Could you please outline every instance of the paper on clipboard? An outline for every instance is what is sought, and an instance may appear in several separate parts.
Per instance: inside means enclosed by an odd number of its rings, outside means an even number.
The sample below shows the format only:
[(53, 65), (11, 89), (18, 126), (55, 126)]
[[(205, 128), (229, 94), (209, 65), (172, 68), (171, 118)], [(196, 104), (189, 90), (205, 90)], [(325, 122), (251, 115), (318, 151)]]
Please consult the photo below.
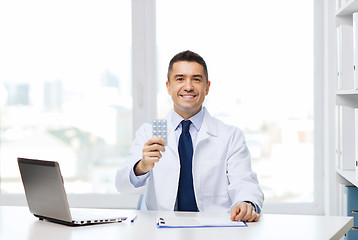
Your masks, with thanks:
[(159, 218), (157, 221), (157, 227), (160, 228), (192, 228), (213, 227), (247, 227), (247, 223), (240, 221), (231, 221), (231, 220), (227, 218), (213, 217), (208, 218), (194, 217), (174, 217), (170, 218)]

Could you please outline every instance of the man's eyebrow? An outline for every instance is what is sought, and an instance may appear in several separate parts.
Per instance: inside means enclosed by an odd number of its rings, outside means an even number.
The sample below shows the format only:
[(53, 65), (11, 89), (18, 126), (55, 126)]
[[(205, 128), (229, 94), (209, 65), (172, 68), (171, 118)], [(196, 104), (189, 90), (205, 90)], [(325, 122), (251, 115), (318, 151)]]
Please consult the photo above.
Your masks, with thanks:
[(202, 78), (204, 77), (200, 74), (194, 74), (193, 77), (197, 77)]
[(175, 79), (177, 77), (182, 77), (186, 75), (183, 74), (178, 74), (174, 75)]
[[(174, 74), (174, 78), (180, 77), (184, 77), (187, 75), (185, 74), (180, 73), (175, 75)], [(195, 74), (193, 75), (192, 76), (192, 77), (197, 78), (203, 78), (203, 75), (199, 74)]]

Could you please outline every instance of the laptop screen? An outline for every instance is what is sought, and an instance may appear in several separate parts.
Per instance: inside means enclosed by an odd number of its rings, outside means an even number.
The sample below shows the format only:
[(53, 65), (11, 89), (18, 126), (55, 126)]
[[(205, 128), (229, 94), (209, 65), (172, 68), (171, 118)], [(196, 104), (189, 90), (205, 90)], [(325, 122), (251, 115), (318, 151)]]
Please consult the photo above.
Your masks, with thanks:
[(57, 219), (70, 222), (72, 220), (70, 212), (67, 198), (63, 183), (63, 179), (60, 170), (58, 162), (36, 160), (23, 158), (18, 158), (18, 162), (26, 197), (30, 211), (34, 215)]

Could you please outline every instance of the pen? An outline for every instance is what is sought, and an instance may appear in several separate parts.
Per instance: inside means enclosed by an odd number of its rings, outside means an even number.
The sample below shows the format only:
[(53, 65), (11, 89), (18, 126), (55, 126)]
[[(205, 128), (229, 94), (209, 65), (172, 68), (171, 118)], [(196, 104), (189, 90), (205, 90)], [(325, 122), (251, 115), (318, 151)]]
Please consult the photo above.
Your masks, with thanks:
[(133, 223), (137, 217), (137, 215), (134, 215), (131, 219), (132, 224)]

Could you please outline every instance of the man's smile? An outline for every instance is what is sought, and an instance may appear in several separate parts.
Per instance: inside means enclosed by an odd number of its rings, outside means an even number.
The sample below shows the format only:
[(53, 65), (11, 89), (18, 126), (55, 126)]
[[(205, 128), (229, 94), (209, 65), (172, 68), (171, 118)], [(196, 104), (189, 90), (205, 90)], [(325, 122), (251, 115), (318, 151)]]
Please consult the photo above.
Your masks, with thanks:
[(194, 94), (185, 93), (181, 94), (180, 92), (179, 96), (185, 99), (192, 99), (196, 97), (198, 95)]

